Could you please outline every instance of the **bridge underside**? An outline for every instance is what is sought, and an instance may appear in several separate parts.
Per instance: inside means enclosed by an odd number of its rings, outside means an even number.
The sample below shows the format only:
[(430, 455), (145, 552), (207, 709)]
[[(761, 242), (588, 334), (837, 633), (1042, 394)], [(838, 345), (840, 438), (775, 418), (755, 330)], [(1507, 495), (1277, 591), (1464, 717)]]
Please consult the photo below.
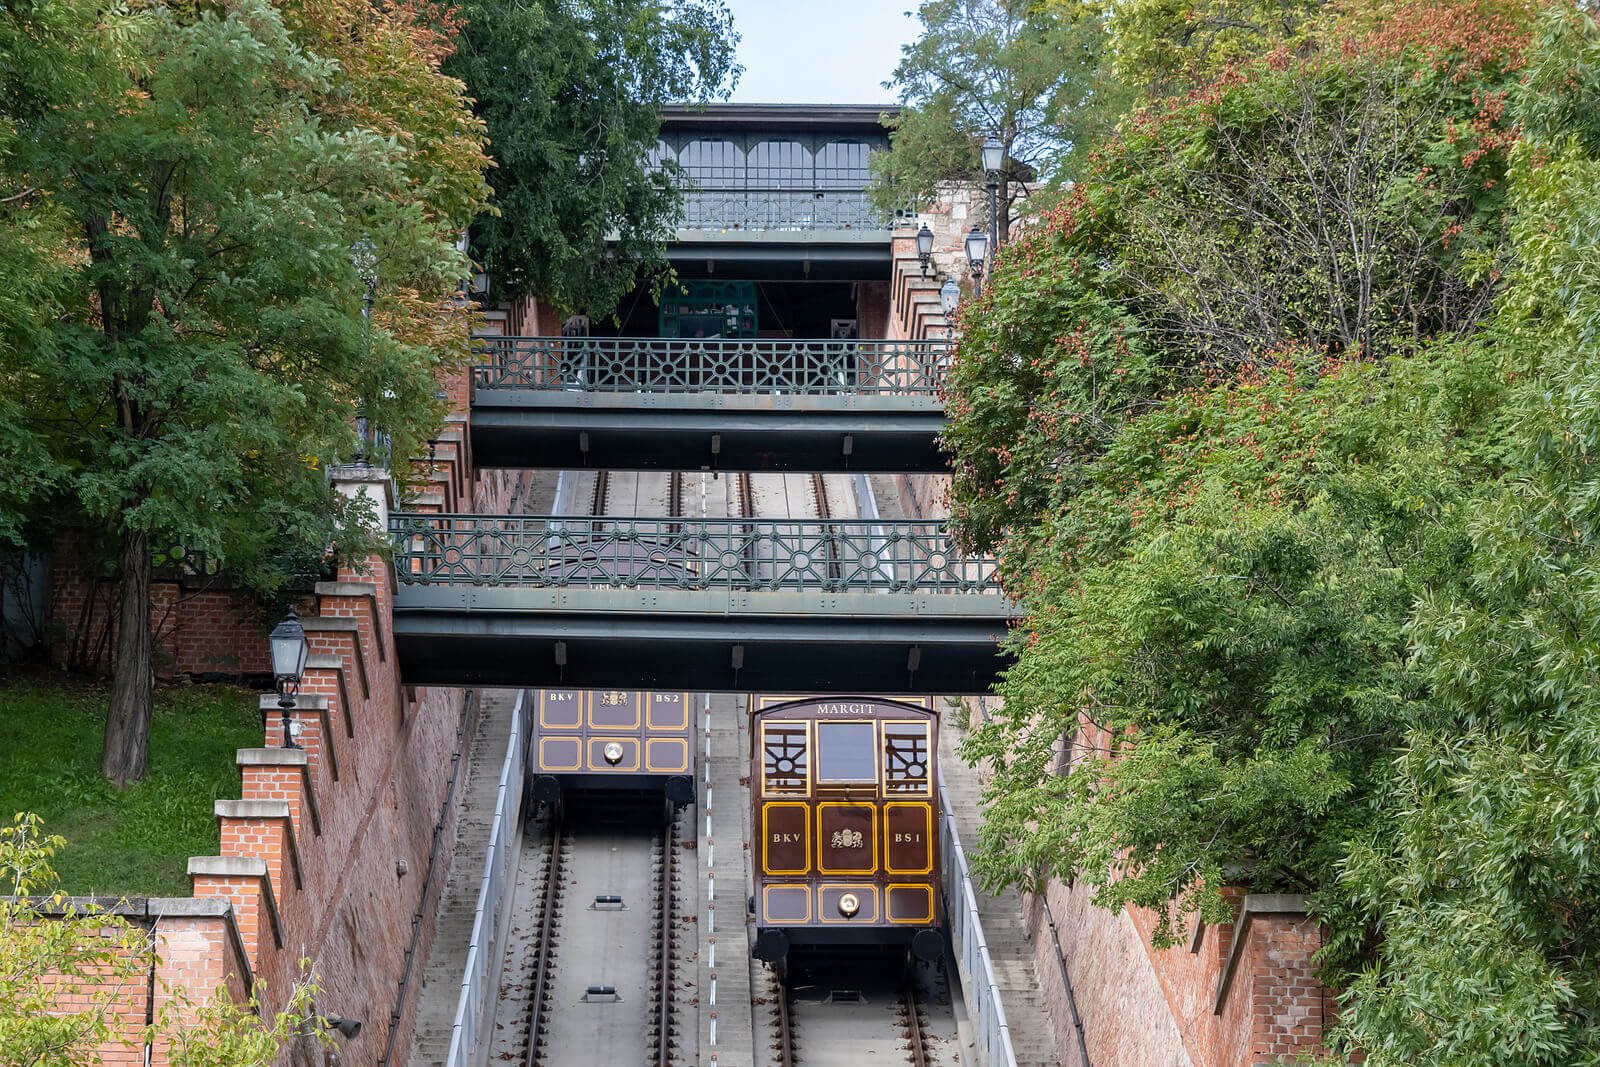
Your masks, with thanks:
[(478, 389), (471, 418), (472, 454), (479, 467), (645, 470), (693, 470), (835, 472), (947, 472), (949, 463), (936, 442), (946, 423), (941, 406), (931, 397), (737, 395), (556, 392), (546, 390)]
[(687, 591), (410, 587), (398, 592), (393, 626), (403, 682), (416, 685), (591, 686), (620, 685), (710, 691), (872, 692), (886, 694), (986, 692), (1005, 663), (997, 646), (1007, 627), (990, 596)]

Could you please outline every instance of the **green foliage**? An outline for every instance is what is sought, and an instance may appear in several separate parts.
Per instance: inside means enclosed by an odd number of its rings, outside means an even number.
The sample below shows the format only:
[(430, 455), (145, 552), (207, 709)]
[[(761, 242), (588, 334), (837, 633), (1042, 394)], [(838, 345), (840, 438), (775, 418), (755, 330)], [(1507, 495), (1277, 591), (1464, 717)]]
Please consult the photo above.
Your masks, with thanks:
[[(27, 303), (0, 304), (0, 334), (23, 342), (0, 355), (0, 459), (24, 467), (24, 476), (0, 482), (0, 532), (15, 542), (38, 520), (82, 522), (122, 579), (116, 672), (103, 771), (119, 783), (143, 776), (149, 705), (148, 579), (153, 554), (173, 552), (225, 567), (244, 588), (270, 598), (325, 555), (331, 542), (355, 553), (370, 548), (359, 513), (333, 491), (324, 469), (356, 452), (353, 419), (359, 409), (390, 434), (399, 456), (416, 455), (438, 422), (437, 372), (466, 353), (466, 320), (455, 290), (465, 265), (453, 242), (483, 200), (481, 137), (456, 83), (438, 74), (439, 34), (419, 22), (416, 7), (350, 19), (333, 38), (296, 8), (249, 0), (197, 5), (110, 7), (73, 0), (45, 0), (0, 11), (0, 72), (19, 101), (0, 130), (0, 181), (17, 191), (0, 203), (0, 256), (20, 264)], [(362, 313), (368, 283), (350, 254), (358, 240), (376, 249), (377, 274), (370, 328)]]
[(990, 133), (999, 138), (1007, 154), (1001, 189), (1001, 234), (1008, 234), (1014, 204), (1025, 194), (1024, 184), (1066, 168), (1077, 150), (1085, 146), (1122, 99), (1106, 78), (1103, 19), (1090, 10), (1064, 6), (1051, 8), (1026, 0), (924, 0), (916, 11), (923, 30), (915, 42), (905, 46), (890, 85), (898, 88), (903, 110), (891, 120), (891, 150), (873, 157), (875, 203), (890, 211), (929, 201), (942, 181), (984, 181), (979, 147)]
[[(1544, 40), (1518, 114), (1546, 135), (1519, 148), (1513, 178), (1518, 268), (1501, 317), (1485, 341), (1499, 351), (1514, 382), (1509, 403), (1511, 465), (1507, 477), (1476, 494), (1466, 530), (1473, 546), (1457, 584), (1419, 597), (1409, 624), (1417, 670), (1440, 708), (1438, 725), (1411, 733), (1397, 758), (1385, 805), (1394, 818), (1352, 848), (1342, 886), (1357, 914), (1384, 932), (1384, 948), (1352, 985), (1351, 1031), (1378, 1064), (1504, 1062), (1550, 1065), (1600, 1062), (1600, 932), (1592, 921), (1600, 898), (1594, 835), (1600, 820), (1600, 693), (1596, 685), (1600, 609), (1600, 484), (1591, 459), (1600, 433), (1600, 282), (1593, 268), (1600, 246), (1600, 158), (1589, 127), (1600, 101), (1591, 72), (1600, 60), (1600, 33), (1587, 17), (1559, 7), (1546, 15)], [(1573, 75), (1555, 83), (1552, 69)]]
[(1145, 905), (1169, 921), (1189, 910), (1219, 919), (1224, 884), (1309, 893), (1328, 930), (1324, 978), (1346, 992), (1341, 1034), (1373, 1064), (1600, 1064), (1600, 894), (1594, 835), (1600, 820), (1600, 552), (1600, 284), (1593, 266), (1600, 251), (1600, 33), (1582, 12), (1553, 6), (1535, 27), (1524, 7), (1468, 4), (1350, 12), (1307, 29), (1299, 56), (1272, 54), (1127, 125), (1093, 177), (1001, 261), (982, 301), (968, 311), (950, 397), (956, 516), (973, 544), (998, 549), (1004, 583), (1027, 611), (997, 713), (965, 746), (996, 769), (977, 866), (993, 882), (1029, 882), (1044, 873), (1078, 878), (1104, 906)]
[[(170, 1041), (169, 1060), (175, 1067), (268, 1067), (288, 1041), (302, 1033), (319, 989), (307, 966), (270, 1022), (263, 1022), (254, 998), (248, 1008), (233, 1004), (225, 991), (197, 1006), (182, 989), (162, 988), (163, 1007), (155, 1023), (133, 1034), (124, 1030), (123, 998), (129, 985), (144, 982), (155, 946), (150, 934), (116, 913), (57, 893), (53, 861), (66, 842), (58, 835), (46, 835), (38, 815), (19, 812), (0, 832), (0, 984), (0, 1067), (85, 1067), (102, 1062), (99, 1046), (151, 1041)], [(80, 998), (68, 1008), (59, 999), (66, 991)]]
[(103, 687), (68, 683), (21, 682), (0, 689), (0, 812), (34, 811), (71, 843), (54, 854), (52, 863), (62, 889), (78, 895), (181, 896), (188, 894), (187, 857), (216, 853), (219, 833), (211, 805), (216, 798), (238, 795), (240, 781), (233, 757), (237, 749), (261, 743), (261, 720), (254, 693), (223, 686), (166, 687), (157, 691), (151, 741), (151, 774), (120, 791), (98, 774), (100, 729), (107, 694)]
[[(0, 953), (0, 1065), (7, 1067), (75, 1067), (100, 1062), (94, 1047), (116, 1035), (114, 1010), (120, 983), (133, 981), (144, 971), (149, 949), (145, 935), (122, 919), (77, 904), (61, 896), (37, 899), (55, 888), (51, 860), (64, 843), (61, 837), (43, 835), (42, 821), (34, 814), (18, 813), (0, 835)], [(47, 975), (59, 975), (64, 983), (87, 994), (87, 1003), (70, 1011), (58, 1010), (56, 987), (41, 980)]]
[(1292, 48), (1305, 42), (1310, 28), (1307, 24), (1323, 5), (1317, 0), (1208, 0), (1200, 4), (1168, 0), (1131, 0), (1107, 5), (1108, 29), (1117, 75), (1154, 96), (1170, 95), (1211, 80), (1233, 64), (1247, 61), (1277, 46)]
[(643, 276), (659, 282), (668, 269), (664, 248), (680, 213), (672, 173), (654, 166), (662, 105), (678, 102), (703, 102), (727, 94), (738, 75), (732, 17), (722, 0), (693, 0), (665, 5), (644, 0), (568, 3), (555, 0), (466, 0), (457, 8), (465, 23), (459, 49), (445, 69), (466, 83), (489, 132), (494, 158), (492, 211), (473, 223), (473, 251), (507, 299), (533, 293), (561, 307), (604, 319)]
[[(94, 76), (59, 88), (49, 106), (21, 116), (8, 171), (47, 202), (47, 215), (66, 222), (75, 244), (59, 250), (59, 273), (49, 332), (14, 353), (18, 372), (6, 390), (53, 463), (39, 465), (56, 489), (100, 530), (146, 530), (158, 544), (181, 544), (269, 583), (249, 565), (255, 548), (278, 541), (325, 545), (337, 509), (319, 465), (353, 452), (350, 419), (361, 397), (404, 446), (425, 438), (436, 417), (433, 377), (439, 354), (374, 329), (369, 345), (359, 313), (362, 288), (347, 250), (360, 235), (371, 236), (394, 283), (429, 288), (459, 269), (449, 257), (443, 229), (392, 203), (386, 192), (411, 183), (405, 151), (365, 131), (328, 129), (309, 105), (337, 79), (337, 68), (297, 46), (274, 8), (246, 2), (225, 10), (200, 9), (188, 20), (163, 7), (104, 17), (80, 11), (77, 58)], [(29, 10), (55, 12), (55, 0)]]

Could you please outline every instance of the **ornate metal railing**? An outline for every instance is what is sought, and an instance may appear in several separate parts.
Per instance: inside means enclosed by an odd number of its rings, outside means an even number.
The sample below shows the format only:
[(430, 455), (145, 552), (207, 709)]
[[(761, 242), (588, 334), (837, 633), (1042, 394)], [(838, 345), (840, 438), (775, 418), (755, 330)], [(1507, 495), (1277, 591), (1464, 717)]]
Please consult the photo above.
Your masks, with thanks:
[(951, 349), (946, 341), (822, 340), (757, 340), (485, 336), (477, 338), (484, 362), (474, 368), (477, 387), (608, 392), (639, 392), (834, 395), (935, 395), (947, 369)]
[(944, 522), (927, 521), (574, 518), (395, 513), (390, 519), (398, 581), (405, 584), (469, 584), (473, 585), (701, 590), (868, 591), (911, 593), (999, 593), (992, 561), (968, 557), (953, 549)]
[(742, 188), (725, 190), (707, 189), (685, 191), (683, 195), (683, 215), (679, 229), (727, 231), (778, 231), (855, 230), (879, 232), (885, 237), (902, 216), (883, 212), (872, 204), (863, 189), (817, 189)]

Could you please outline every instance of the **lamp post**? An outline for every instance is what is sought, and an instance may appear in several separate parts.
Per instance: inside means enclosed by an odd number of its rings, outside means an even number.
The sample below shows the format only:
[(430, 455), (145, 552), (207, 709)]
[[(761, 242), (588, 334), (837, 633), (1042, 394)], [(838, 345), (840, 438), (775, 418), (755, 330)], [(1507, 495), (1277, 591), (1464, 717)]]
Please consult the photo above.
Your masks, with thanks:
[(935, 235), (926, 222), (923, 222), (915, 237), (917, 252), (920, 263), (922, 277), (926, 279), (931, 259)]
[(965, 241), (965, 249), (974, 284), (975, 296), (981, 296), (982, 280), (989, 241), (988, 235), (975, 224), (967, 235)]
[(947, 340), (953, 339), (953, 316), (960, 302), (960, 288), (953, 276), (947, 275), (939, 291), (940, 305), (946, 321)]
[(291, 607), (287, 616), (273, 628), (269, 636), (270, 653), (275, 686), (279, 695), (278, 703), (282, 716), (284, 748), (297, 749), (301, 747), (295, 742), (290, 710), (295, 707), (295, 698), (307, 661), (309, 651), (304, 629), (295, 609)]
[(984, 142), (981, 153), (989, 200), (990, 245), (997, 250), (1000, 242), (998, 220), (998, 188), (1004, 161), (1004, 151), (1002, 142), (992, 133)]
[[(363, 326), (363, 350), (364, 362), (370, 364), (371, 350), (371, 319), (379, 279), (377, 271), (377, 254), (375, 245), (369, 237), (362, 237), (351, 246), (350, 252), (351, 262), (359, 279), (364, 283), (365, 287), (362, 310)], [(358, 408), (356, 419), (356, 431), (358, 439), (358, 450), (354, 462), (359, 466), (370, 466), (369, 419), (364, 404)]]

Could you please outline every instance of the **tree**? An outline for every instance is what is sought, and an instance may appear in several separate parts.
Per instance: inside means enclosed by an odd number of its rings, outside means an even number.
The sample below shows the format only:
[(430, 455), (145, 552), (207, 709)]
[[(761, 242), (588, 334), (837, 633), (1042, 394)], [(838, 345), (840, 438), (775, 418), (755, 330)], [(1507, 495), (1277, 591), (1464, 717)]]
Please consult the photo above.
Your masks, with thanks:
[[(134, 1036), (121, 1031), (118, 1002), (128, 985), (144, 984), (155, 947), (149, 934), (120, 915), (58, 894), (50, 858), (66, 843), (60, 836), (45, 835), (38, 816), (20, 812), (0, 833), (0, 984), (0, 1067), (85, 1067), (102, 1062), (98, 1046), (125, 1041)], [(268, 1067), (288, 1040), (302, 1035), (318, 991), (315, 978), (304, 972), (270, 1022), (234, 1003), (225, 992), (197, 1006), (179, 990), (164, 988), (167, 998), (159, 1018), (137, 1037), (169, 1043), (169, 1061), (176, 1067)], [(62, 1006), (62, 994), (69, 992), (79, 998), (71, 1009)], [(313, 1028), (325, 1040), (326, 1029)]]
[(1205, 0), (1199, 3), (1175, 3), (1171, 0), (1131, 0), (1104, 6), (1113, 64), (1117, 76), (1152, 99), (1176, 95), (1213, 80), (1230, 66), (1245, 63), (1277, 47), (1294, 48), (1306, 42), (1322, 0)]
[[(217, 7), (110, 9), (48, 0), (4, 14), (16, 42), (31, 40), (47, 25), (70, 28), (82, 77), (54, 79), (49, 97), (16, 114), (5, 172), (71, 240), (55, 261), (45, 329), (12, 358), (17, 374), (5, 384), (19, 421), (10, 428), (41, 464), (41, 492), (5, 502), (18, 510), (46, 505), (79, 517), (113, 543), (120, 586), (114, 678), (102, 770), (122, 783), (146, 773), (151, 703), (150, 577), (155, 559), (204, 557), (267, 592), (282, 584), (294, 560), (319, 557), (331, 539), (359, 549), (354, 515), (329, 487), (322, 469), (356, 450), (351, 426), (358, 407), (391, 432), (400, 455), (414, 454), (440, 415), (434, 375), (453, 352), (432, 342), (464, 266), (452, 242), (479, 205), (481, 153), (458, 84), (428, 73), (429, 56), (415, 51), (410, 81), (392, 76), (395, 60), (366, 88), (344, 68), (298, 44), (280, 11), (259, 0), (238, 0)], [(361, 124), (360, 106), (405, 83), (431, 91), (433, 114), (454, 107), (465, 121), (437, 135), (424, 117), (419, 138)], [(360, 314), (365, 289), (349, 250), (364, 238), (378, 250), (382, 282), (369, 331)], [(403, 57), (406, 40), (384, 42)]]
[(1600, 230), (1600, 32), (1589, 15), (1559, 4), (1547, 10), (1524, 83), (1507, 106), (1523, 132), (1512, 167), (1514, 267), (1498, 317), (1477, 342), (1510, 384), (1502, 418), (1505, 475), (1477, 492), (1462, 522), (1470, 549), (1460, 560), (1460, 580), (1420, 595), (1407, 625), (1418, 677), (1438, 711), (1406, 735), (1383, 803), (1390, 816), (1353, 845), (1339, 887), (1351, 917), (1383, 932), (1382, 950), (1354, 974), (1346, 1025), (1372, 1064), (1518, 1063), (1544, 1067), (1600, 1061), (1600, 929), (1595, 827), (1600, 824), (1600, 689), (1594, 684), (1600, 631), (1591, 621), (1600, 597), (1600, 479), (1594, 469), (1592, 444), (1600, 430), (1600, 280), (1593, 269)]
[(596, 319), (610, 315), (641, 278), (662, 279), (668, 267), (664, 250), (680, 211), (674, 173), (655, 164), (661, 109), (664, 104), (724, 97), (738, 77), (732, 17), (722, 0), (589, 0), (577, 4), (545, 0), (465, 0), (458, 9), (465, 23), (459, 49), (445, 69), (465, 82), (488, 129), (494, 157), (492, 209), (472, 225), (472, 251), (507, 299), (535, 294), (567, 310), (582, 310)]
[(1600, 711), (1595, 699), (1597, 507), (1600, 288), (1592, 271), (1600, 213), (1600, 30), (1571, 6), (1536, 13), (1518, 2), (1350, 6), (1318, 18), (1295, 53), (1275, 49), (1130, 120), (1085, 182), (1013, 247), (965, 318), (949, 401), (957, 515), (967, 537), (998, 550), (1003, 583), (1029, 614), (1016, 633), (1000, 711), (970, 736), (964, 752), (995, 767), (977, 867), (995, 883), (1072, 876), (1105, 906), (1144, 905), (1165, 917), (1158, 939), (1171, 942), (1181, 913), (1224, 919), (1223, 885), (1307, 893), (1327, 932), (1322, 977), (1344, 996), (1341, 1039), (1373, 1064), (1596, 1063), (1600, 882), (1594, 874)]
[(1073, 148), (1086, 146), (1121, 96), (1104, 76), (1103, 21), (1092, 12), (1075, 8), (1045, 8), (1030, 0), (924, 0), (917, 12), (923, 30), (915, 42), (905, 46), (889, 87), (898, 87), (902, 109), (887, 122), (891, 130), (891, 150), (874, 158), (874, 201), (886, 211), (929, 202), (942, 182), (984, 182), (979, 146), (990, 134), (999, 138), (1006, 154), (998, 192), (1000, 237), (1006, 241), (1018, 202), (1026, 193), (1027, 183), (1062, 171)]

